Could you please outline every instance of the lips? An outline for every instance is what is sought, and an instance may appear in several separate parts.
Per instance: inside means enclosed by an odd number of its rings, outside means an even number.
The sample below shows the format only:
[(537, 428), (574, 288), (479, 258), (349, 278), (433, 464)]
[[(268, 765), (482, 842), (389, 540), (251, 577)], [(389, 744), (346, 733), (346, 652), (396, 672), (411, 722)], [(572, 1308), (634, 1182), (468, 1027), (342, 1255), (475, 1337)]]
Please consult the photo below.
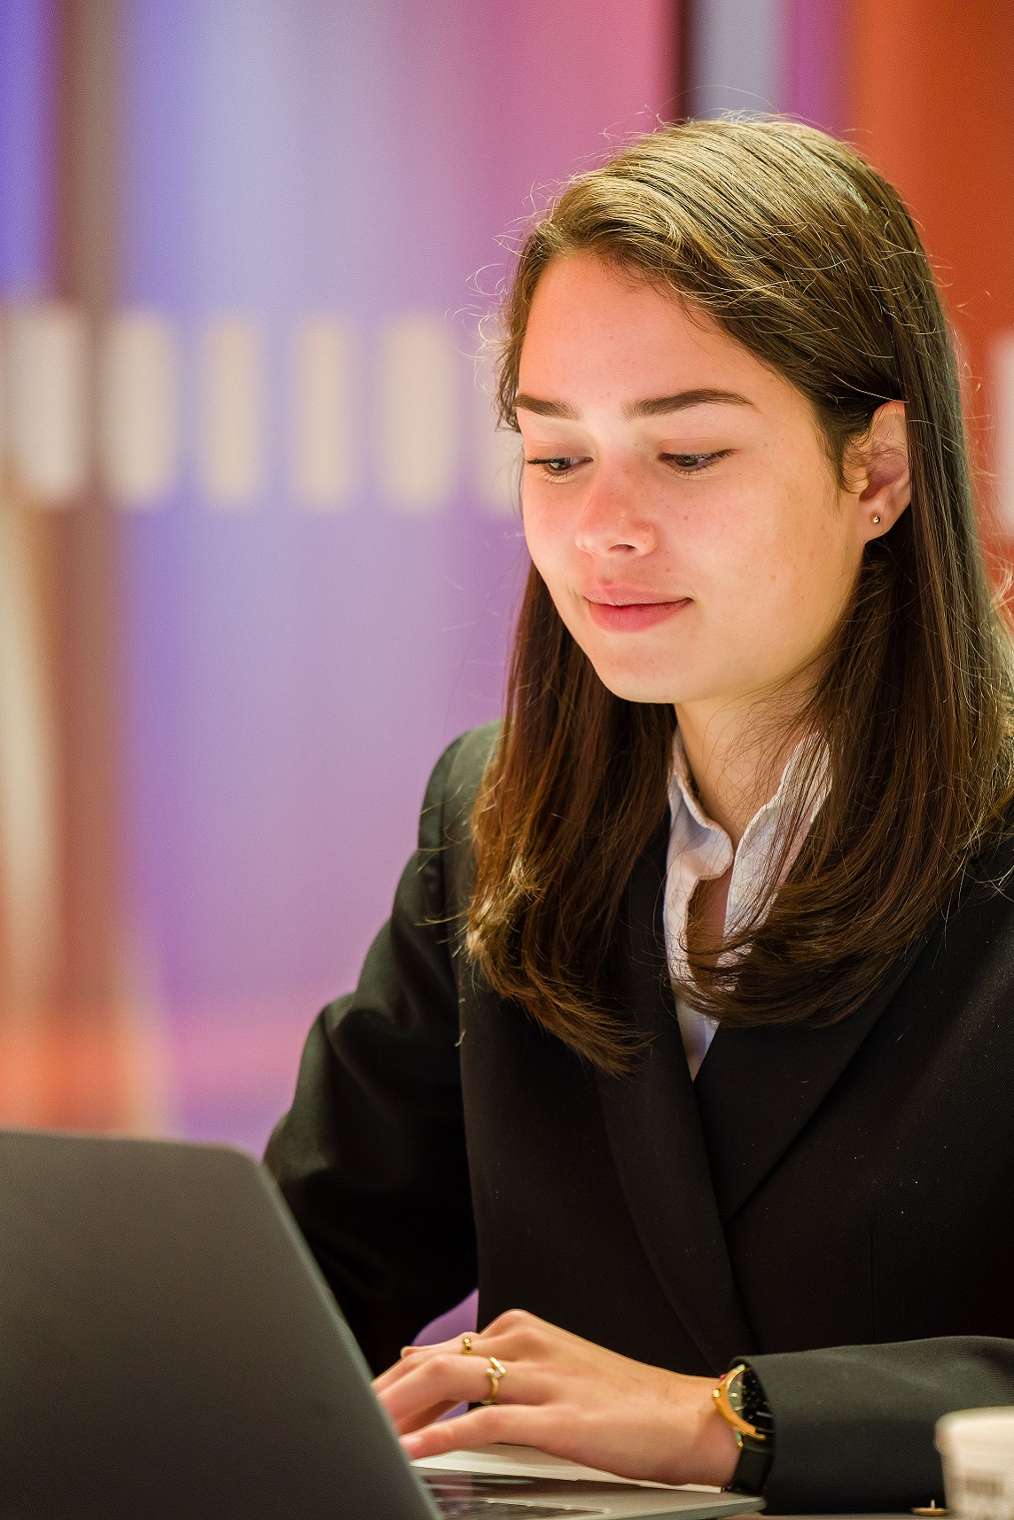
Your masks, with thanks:
[(586, 600), (599, 605), (614, 606), (647, 605), (668, 605), (687, 600), (685, 596), (679, 594), (669, 595), (660, 595), (629, 587), (618, 585), (594, 589), (585, 594)]
[(692, 604), (689, 598), (663, 602), (652, 601), (630, 602), (617, 605), (585, 598), (589, 616), (596, 626), (609, 632), (634, 632), (651, 628), (660, 623), (681, 614)]

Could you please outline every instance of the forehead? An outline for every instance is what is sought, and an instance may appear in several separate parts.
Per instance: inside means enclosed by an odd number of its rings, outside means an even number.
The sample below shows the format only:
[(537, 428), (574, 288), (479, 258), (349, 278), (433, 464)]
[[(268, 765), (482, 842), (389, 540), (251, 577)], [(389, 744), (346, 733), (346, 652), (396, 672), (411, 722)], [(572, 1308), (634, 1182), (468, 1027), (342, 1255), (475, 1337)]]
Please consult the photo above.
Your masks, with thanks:
[(761, 411), (776, 411), (804, 401), (794, 388), (725, 332), (701, 308), (692, 307), (673, 292), (657, 288), (630, 271), (620, 269), (583, 250), (551, 260), (541, 276), (533, 298), (519, 360), (519, 389), (543, 397), (583, 404), (677, 390), (720, 386), (745, 393)]

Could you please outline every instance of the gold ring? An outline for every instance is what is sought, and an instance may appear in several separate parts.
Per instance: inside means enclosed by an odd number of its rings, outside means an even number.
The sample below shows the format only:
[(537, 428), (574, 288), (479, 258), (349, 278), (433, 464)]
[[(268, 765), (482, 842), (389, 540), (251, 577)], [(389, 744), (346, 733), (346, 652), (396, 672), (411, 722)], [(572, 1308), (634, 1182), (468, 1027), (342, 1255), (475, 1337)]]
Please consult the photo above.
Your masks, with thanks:
[(487, 1360), (485, 1371), (490, 1383), (490, 1391), (488, 1397), (481, 1401), (483, 1405), (491, 1405), (496, 1403), (500, 1381), (507, 1373), (507, 1368), (496, 1356), (490, 1356)]
[(472, 1354), (472, 1342), (473, 1338), (472, 1334), (467, 1332), (461, 1335), (461, 1355), (468, 1355)]

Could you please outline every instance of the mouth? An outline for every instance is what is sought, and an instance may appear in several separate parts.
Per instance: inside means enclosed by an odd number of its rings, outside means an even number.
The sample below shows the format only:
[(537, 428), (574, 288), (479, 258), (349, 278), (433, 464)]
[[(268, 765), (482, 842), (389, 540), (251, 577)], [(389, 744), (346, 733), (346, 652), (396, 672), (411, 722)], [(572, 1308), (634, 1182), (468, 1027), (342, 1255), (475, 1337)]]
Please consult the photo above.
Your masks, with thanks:
[(610, 606), (674, 605), (691, 599), (680, 596), (661, 596), (647, 595), (628, 588), (618, 588), (610, 593), (601, 592), (595, 595), (586, 595), (585, 600), (595, 605)]
[(598, 627), (614, 632), (632, 632), (647, 628), (678, 614), (691, 605), (691, 598), (686, 598), (670, 601), (628, 601), (620, 603), (606, 602), (585, 598), (589, 616)]

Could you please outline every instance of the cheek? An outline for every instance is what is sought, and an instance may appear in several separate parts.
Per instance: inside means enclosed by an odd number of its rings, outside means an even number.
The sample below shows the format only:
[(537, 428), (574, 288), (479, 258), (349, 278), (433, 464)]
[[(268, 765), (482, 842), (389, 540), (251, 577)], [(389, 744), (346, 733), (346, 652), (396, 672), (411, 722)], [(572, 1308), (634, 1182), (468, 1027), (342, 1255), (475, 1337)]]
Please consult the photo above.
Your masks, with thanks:
[(522, 524), (528, 551), (534, 565), (547, 582), (558, 573), (558, 567), (563, 563), (565, 543), (558, 515), (554, 516), (543, 511), (522, 505)]
[(522, 526), (526, 544), (533, 561), (537, 559), (541, 546), (541, 527), (538, 515), (522, 501), (521, 512)]
[(545, 522), (538, 514), (523, 509), (523, 526), (526, 545), (531, 562), (543, 581), (554, 603), (566, 623), (568, 608), (565, 592), (566, 577), (563, 572), (563, 557), (557, 535), (549, 531)]
[[(780, 541), (772, 550), (765, 585), (759, 592), (767, 601), (773, 622), (777, 621), (783, 628), (782, 642), (791, 649), (808, 647), (825, 636), (840, 613), (849, 585), (848, 567), (841, 537), (832, 523), (813, 516), (807, 522), (798, 523), (792, 535)], [(814, 511), (821, 511), (824, 504), (818, 504)]]

